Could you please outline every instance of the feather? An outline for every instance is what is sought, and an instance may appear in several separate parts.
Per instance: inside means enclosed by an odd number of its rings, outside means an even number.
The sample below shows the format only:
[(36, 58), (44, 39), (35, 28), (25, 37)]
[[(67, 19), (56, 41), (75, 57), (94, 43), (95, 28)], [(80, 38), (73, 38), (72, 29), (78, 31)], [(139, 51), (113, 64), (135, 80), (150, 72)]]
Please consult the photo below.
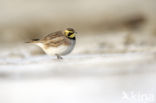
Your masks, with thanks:
[(27, 43), (39, 43), (40, 39), (32, 39), (32, 41), (28, 42), (24, 42)]

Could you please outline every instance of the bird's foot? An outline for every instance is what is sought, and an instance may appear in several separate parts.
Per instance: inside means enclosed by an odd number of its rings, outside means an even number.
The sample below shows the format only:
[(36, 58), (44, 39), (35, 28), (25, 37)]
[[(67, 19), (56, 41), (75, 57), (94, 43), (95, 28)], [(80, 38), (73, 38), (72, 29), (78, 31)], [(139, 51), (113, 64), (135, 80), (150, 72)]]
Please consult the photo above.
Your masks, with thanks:
[(58, 57), (56, 58), (60, 60), (63, 59), (59, 54), (54, 54)]

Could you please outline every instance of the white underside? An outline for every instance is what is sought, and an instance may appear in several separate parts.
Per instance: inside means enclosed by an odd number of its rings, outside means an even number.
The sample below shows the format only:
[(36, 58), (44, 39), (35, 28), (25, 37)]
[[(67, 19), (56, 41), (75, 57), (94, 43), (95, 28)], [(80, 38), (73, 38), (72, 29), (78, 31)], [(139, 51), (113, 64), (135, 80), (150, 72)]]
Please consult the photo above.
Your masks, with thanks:
[(54, 55), (58, 54), (61, 55), (65, 55), (71, 52), (74, 46), (74, 45), (73, 42), (71, 46), (67, 46), (63, 45), (56, 47), (50, 47), (46, 49), (45, 49), (43, 44), (41, 43), (37, 43), (36, 45), (40, 46), (44, 51), (46, 54), (50, 55)]
[(44, 51), (49, 55), (61, 54), (65, 52), (63, 51), (65, 51), (69, 48), (66, 46), (60, 46), (58, 47), (52, 47), (45, 50)]

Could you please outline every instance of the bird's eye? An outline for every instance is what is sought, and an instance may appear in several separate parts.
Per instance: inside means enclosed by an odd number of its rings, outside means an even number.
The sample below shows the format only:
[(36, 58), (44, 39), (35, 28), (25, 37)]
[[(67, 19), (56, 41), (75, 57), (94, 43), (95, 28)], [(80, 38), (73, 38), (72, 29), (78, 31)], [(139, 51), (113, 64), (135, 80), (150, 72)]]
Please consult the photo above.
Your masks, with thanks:
[(75, 36), (76, 35), (72, 32), (69, 32), (68, 35), (69, 38), (74, 38)]
[(73, 33), (69, 32), (68, 34), (69, 38)]

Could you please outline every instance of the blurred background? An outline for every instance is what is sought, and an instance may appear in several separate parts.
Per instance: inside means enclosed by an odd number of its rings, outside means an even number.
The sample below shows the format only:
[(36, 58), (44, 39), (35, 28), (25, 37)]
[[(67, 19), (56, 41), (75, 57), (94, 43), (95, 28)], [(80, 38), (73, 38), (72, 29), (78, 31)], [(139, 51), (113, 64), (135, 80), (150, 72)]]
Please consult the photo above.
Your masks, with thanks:
[[(155, 67), (156, 69), (156, 38), (156, 0), (73, 0), (26, 0), (16, 0), (12, 1), (8, 0), (0, 0), (0, 78), (0, 103), (32, 103), (36, 102), (41, 103), (74, 103), (102, 103), (106, 102), (111, 103), (155, 103), (156, 95), (156, 84), (154, 80), (156, 72)], [(77, 37), (77, 43), (73, 52), (69, 55), (64, 57), (64, 61), (58, 61), (53, 57), (48, 57), (38, 46), (23, 43), (34, 38), (40, 38), (49, 33), (68, 28), (68, 27), (72, 27), (78, 32)]]

